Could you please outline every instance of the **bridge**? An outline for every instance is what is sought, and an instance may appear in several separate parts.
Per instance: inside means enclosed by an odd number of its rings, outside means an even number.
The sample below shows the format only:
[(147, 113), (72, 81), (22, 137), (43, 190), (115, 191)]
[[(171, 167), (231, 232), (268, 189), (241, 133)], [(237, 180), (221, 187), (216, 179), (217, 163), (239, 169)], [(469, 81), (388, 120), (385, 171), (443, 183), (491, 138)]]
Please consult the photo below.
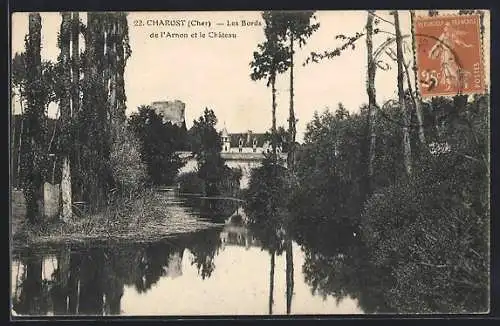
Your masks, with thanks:
[[(247, 188), (250, 178), (251, 171), (252, 169), (260, 166), (264, 156), (263, 152), (236, 152), (221, 152), (221, 156), (225, 161), (227, 166), (231, 168), (240, 168), (242, 172), (242, 177), (240, 183), (240, 188)], [(176, 153), (183, 161), (186, 164), (180, 169), (179, 173), (194, 172), (197, 166), (196, 159), (192, 152), (182, 151)], [(278, 153), (280, 158), (286, 161), (287, 153)]]

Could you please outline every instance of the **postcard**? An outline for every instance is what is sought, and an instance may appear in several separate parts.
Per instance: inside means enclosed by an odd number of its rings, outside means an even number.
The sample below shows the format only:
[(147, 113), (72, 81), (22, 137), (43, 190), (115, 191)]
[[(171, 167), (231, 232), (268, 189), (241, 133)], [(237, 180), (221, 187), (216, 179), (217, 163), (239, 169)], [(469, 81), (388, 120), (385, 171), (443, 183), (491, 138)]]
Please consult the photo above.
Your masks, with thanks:
[(294, 315), (342, 316), (384, 314), (487, 314), (490, 310), (490, 14), (488, 10), (368, 10), (254, 11), (16, 12), (11, 15), (11, 63), (10, 158), (11, 318), (50, 316), (247, 316)]

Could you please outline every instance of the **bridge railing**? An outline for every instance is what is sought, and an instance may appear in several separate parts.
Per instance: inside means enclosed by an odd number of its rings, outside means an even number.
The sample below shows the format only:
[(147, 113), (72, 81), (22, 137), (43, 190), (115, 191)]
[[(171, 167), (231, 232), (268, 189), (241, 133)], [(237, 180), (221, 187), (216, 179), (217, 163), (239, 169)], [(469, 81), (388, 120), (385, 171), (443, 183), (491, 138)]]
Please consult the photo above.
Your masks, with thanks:
[[(222, 152), (221, 157), (226, 160), (239, 160), (244, 161), (253, 160), (257, 160), (259, 161), (264, 159), (265, 155), (261, 152)], [(195, 158), (192, 152), (183, 151), (179, 151), (175, 153), (182, 159), (186, 159)], [(278, 153), (279, 157), (283, 159), (287, 159), (287, 153)]]

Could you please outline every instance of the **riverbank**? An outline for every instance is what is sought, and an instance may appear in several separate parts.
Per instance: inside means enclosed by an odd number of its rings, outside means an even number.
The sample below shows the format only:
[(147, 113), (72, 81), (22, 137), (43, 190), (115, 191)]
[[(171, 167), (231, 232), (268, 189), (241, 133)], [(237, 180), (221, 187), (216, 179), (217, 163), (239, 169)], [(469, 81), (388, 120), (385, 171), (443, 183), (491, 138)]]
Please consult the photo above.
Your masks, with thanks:
[(13, 191), (11, 199), (12, 203), (12, 212), (11, 219), (13, 246), (17, 248), (64, 243), (68, 244), (104, 242), (151, 242), (177, 235), (219, 226), (217, 224), (199, 219), (177, 205), (173, 205), (170, 199), (164, 194), (149, 190), (139, 198), (132, 200), (124, 200), (97, 214), (79, 217), (75, 217), (72, 221), (65, 223), (57, 220), (51, 221), (45, 221), (38, 226), (29, 226), (25, 221), (25, 209), (24, 198), (21, 191)]

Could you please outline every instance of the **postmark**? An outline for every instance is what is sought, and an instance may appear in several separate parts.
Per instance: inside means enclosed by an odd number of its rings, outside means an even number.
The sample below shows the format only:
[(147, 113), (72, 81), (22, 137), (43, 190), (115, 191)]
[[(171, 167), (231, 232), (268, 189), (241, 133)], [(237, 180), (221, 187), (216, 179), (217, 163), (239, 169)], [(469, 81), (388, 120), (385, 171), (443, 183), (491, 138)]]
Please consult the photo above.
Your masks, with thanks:
[(472, 15), (453, 15), (424, 17), (420, 16), (415, 17), (414, 25), (416, 38), (416, 56), (420, 91), (422, 97), (441, 96), (463, 94), (480, 94), (485, 92), (485, 74), (479, 13)]

